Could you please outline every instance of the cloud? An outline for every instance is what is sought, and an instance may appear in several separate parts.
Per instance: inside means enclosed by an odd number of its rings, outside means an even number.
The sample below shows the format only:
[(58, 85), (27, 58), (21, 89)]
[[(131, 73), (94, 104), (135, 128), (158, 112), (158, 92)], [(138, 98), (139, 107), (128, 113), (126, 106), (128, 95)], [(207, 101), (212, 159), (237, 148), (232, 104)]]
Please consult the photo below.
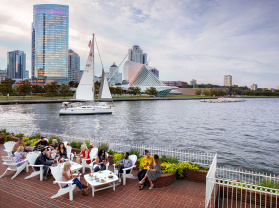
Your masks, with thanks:
[[(193, 77), (200, 82), (218, 84), (223, 84), (223, 76), (230, 73), (233, 77), (233, 83), (240, 85), (249, 85), (254, 82), (263, 87), (276, 87), (279, 83), (278, 67), (279, 43), (278, 36), (279, 32), (278, 1), (274, 0), (266, 1), (262, 0), (248, 1), (237, 0), (231, 1), (176, 0), (172, 1), (166, 0), (159, 0), (133, 1), (121, 0), (116, 2), (107, 0), (97, 1), (88, 0), (72, 1), (61, 0), (58, 4), (68, 4), (70, 9), (70, 32), (69, 47), (79, 54), (81, 58), (81, 69), (83, 69), (86, 61), (89, 41), (92, 33), (96, 34), (98, 44), (106, 71), (113, 62), (120, 63), (127, 53), (128, 49), (137, 43), (148, 54), (149, 64), (156, 67), (160, 70), (160, 80), (179, 80), (190, 81)], [(46, 3), (41, 0), (37, 1), (33, 0), (24, 2), (16, 0), (2, 0), (0, 10), (0, 45), (7, 48), (15, 48), (18, 44), (30, 60), (31, 42), (31, 26), (34, 4)], [(96, 72), (100, 74), (101, 66), (96, 53)], [(0, 68), (6, 65), (5, 57), (0, 57)], [(18, 40), (26, 42), (21, 45)], [(58, 3), (52, 0), (47, 3)], [(27, 68), (31, 68), (29, 63)]]

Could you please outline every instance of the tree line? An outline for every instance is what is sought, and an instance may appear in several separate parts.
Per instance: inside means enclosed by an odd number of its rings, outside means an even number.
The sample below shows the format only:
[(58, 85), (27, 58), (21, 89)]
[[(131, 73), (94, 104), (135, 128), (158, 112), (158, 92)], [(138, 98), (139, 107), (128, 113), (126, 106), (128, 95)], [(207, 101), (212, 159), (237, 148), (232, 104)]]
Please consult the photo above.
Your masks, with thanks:
[[(68, 86), (64, 84), (60, 85), (59, 86), (57, 82), (51, 82), (44, 86), (35, 85), (31, 84), (29, 80), (25, 80), (20, 84), (15, 85), (14, 87), (15, 81), (10, 79), (8, 80), (3, 80), (0, 84), (0, 93), (4, 96), (8, 95), (13, 96), (25, 96), (29, 95), (46, 96), (52, 97), (57, 96), (73, 96), (74, 92), (69, 88), (72, 87), (77, 87), (78, 83), (70, 81)], [(115, 87), (110, 87), (110, 90), (111, 94), (123, 95), (124, 94), (137, 95), (141, 95), (141, 89), (138, 87), (129, 87), (128, 90), (124, 90), (120, 87), (119, 86)], [(158, 92), (156, 88), (154, 87), (150, 87), (145, 90), (144, 93), (151, 96), (156, 96)], [(96, 81), (94, 85), (95, 89), (95, 94), (99, 94), (100, 83)]]

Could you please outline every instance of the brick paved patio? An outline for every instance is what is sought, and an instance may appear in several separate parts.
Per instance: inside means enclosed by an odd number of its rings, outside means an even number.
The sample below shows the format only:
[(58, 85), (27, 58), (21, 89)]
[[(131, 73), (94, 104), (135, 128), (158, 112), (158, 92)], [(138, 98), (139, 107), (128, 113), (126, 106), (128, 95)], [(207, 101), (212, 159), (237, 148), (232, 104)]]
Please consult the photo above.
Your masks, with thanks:
[[(49, 207), (53, 208), (58, 207), (135, 207), (194, 207), (192, 208), (204, 207), (205, 193), (205, 184), (192, 182), (185, 180), (177, 180), (172, 186), (150, 190), (147, 188), (141, 191), (138, 190), (138, 181), (133, 179), (127, 179), (127, 183), (125, 186), (121, 185), (117, 186), (115, 193), (111, 188), (96, 192), (95, 193), (95, 197), (93, 199), (91, 188), (88, 189), (89, 196), (83, 196), (77, 187), (74, 192), (74, 200), (70, 202), (68, 193), (55, 199), (49, 199), (52, 195), (56, 194), (59, 188), (57, 184), (53, 184), (54, 179), (50, 176), (48, 181), (40, 181), (38, 176), (25, 180), (23, 179), (32, 172), (32, 168), (29, 168), (29, 173), (22, 171), (15, 179), (11, 180), (12, 175), (16, 172), (11, 172), (2, 178), (0, 180), (0, 207), (6, 208), (13, 207)], [(0, 156), (6, 156), (6, 152), (3, 151), (4, 146), (0, 144)], [(1, 159), (0, 171), (0, 175), (5, 171), (6, 166), (2, 165), (2, 161)], [(81, 176), (81, 181), (85, 183), (83, 176)], [(87, 167), (86, 172), (87, 173), (91, 172)], [(112, 170), (112, 165), (109, 169)]]

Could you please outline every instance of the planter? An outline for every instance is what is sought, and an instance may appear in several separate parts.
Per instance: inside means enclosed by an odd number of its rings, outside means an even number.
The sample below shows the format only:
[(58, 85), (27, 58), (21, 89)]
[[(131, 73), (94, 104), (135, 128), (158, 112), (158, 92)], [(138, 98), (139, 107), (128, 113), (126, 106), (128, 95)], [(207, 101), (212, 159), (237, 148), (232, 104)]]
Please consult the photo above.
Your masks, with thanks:
[(6, 133), (2, 134), (0, 134), (0, 144), (4, 144), (4, 139), (6, 135)]
[(133, 169), (138, 170), (139, 170), (140, 161), (139, 163), (138, 159), (135, 164), (137, 166)]
[(81, 153), (81, 150), (76, 148), (72, 148), (72, 153), (76, 154), (74, 153), (79, 154)]
[[(161, 174), (161, 177), (157, 179), (154, 182), (153, 180), (154, 188), (160, 188), (169, 186), (173, 184), (176, 180), (177, 176), (178, 176), (177, 171), (174, 173), (165, 173)], [(149, 181), (147, 180), (146, 181), (149, 185)]]
[(18, 142), (19, 138), (15, 137), (8, 137), (8, 140), (6, 141), (11, 141)]
[(195, 182), (202, 183), (206, 183), (206, 176), (208, 172), (209, 171), (203, 170), (198, 170), (188, 169), (184, 169), (183, 171), (183, 175), (184, 179)]
[(108, 155), (108, 160), (110, 165), (114, 164), (114, 159), (113, 161), (114, 155)]

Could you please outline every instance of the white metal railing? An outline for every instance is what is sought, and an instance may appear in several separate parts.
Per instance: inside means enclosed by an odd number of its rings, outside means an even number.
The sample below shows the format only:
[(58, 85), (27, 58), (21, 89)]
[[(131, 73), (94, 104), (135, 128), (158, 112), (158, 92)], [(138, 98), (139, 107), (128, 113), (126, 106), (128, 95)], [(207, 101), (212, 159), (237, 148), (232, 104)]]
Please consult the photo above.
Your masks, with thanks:
[(206, 177), (206, 194), (205, 203), (205, 207), (211, 207), (211, 202), (212, 200), (215, 201), (215, 179), (216, 175), (217, 161), (217, 154), (215, 154), (214, 158), (211, 165)]
[[(263, 173), (252, 171), (233, 168), (223, 167), (217, 167), (216, 170), (215, 177), (211, 176), (207, 177), (207, 181), (213, 180), (215, 185), (214, 186), (212, 193), (214, 193), (214, 198), (211, 197), (211, 202), (205, 205), (208, 207), (271, 207), (279, 207), (279, 176)], [(273, 188), (268, 187), (268, 183), (274, 186)]]
[[(139, 151), (140, 155), (144, 154), (145, 150), (147, 150), (152, 154), (150, 155), (157, 154), (160, 156), (164, 155), (178, 159), (178, 161), (183, 162), (191, 162), (196, 163), (202, 166), (209, 167), (212, 162), (214, 158), (215, 154), (190, 151), (184, 150), (180, 150), (168, 148), (155, 147), (151, 146), (142, 145), (125, 143), (120, 141), (117, 141), (113, 139), (108, 140), (110, 139), (103, 140), (88, 138), (83, 138), (73, 137), (65, 135), (61, 135), (57, 134), (56, 136), (57, 136), (64, 141), (66, 140), (70, 142), (71, 141), (79, 141), (83, 143), (85, 143), (86, 140), (90, 140), (90, 142), (94, 147), (98, 147), (99, 146), (103, 143), (107, 143), (109, 147), (109, 149), (115, 151), (120, 152), (124, 152), (129, 151), (132, 149)], [(50, 137), (54, 135), (52, 135), (46, 132), (43, 132), (42, 135)]]

